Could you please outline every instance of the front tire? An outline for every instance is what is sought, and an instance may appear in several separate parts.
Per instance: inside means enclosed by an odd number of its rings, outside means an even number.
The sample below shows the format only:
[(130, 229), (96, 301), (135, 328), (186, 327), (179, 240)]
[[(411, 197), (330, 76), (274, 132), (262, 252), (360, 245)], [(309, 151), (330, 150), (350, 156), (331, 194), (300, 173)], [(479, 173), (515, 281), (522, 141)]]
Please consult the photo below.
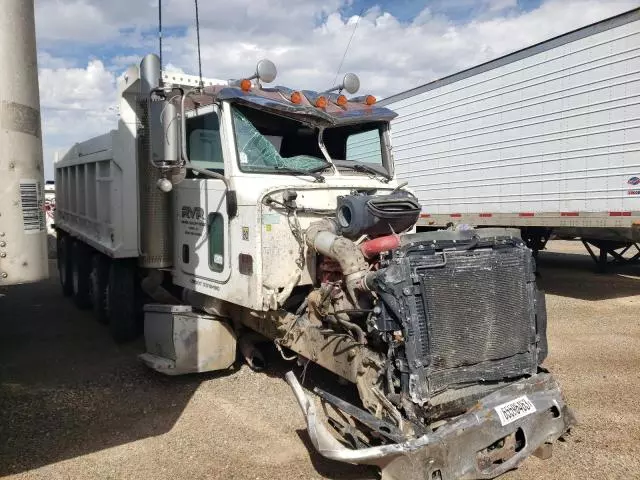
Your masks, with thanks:
[(112, 260), (110, 266), (107, 297), (109, 324), (110, 331), (113, 338), (118, 343), (130, 341), (136, 338), (140, 332), (136, 312), (136, 272), (134, 264), (130, 261), (124, 260)]

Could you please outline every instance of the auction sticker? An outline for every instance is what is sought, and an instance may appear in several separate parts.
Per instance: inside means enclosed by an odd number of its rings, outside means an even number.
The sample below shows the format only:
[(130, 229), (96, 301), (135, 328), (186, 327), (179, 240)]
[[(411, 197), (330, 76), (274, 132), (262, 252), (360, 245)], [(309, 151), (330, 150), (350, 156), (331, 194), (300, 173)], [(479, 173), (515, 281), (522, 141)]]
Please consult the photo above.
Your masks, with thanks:
[(511, 423), (532, 413), (536, 412), (536, 409), (533, 403), (529, 400), (527, 396), (525, 395), (495, 407), (497, 413), (503, 426)]

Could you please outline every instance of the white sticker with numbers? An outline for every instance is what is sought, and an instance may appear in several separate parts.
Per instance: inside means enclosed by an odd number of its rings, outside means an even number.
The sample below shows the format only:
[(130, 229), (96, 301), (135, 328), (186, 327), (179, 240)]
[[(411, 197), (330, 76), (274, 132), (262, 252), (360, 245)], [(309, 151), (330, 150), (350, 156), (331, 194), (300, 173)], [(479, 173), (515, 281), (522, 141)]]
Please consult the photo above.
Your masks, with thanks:
[(503, 426), (511, 423), (532, 413), (536, 412), (536, 409), (533, 403), (529, 400), (527, 396), (525, 395), (495, 407), (497, 413)]

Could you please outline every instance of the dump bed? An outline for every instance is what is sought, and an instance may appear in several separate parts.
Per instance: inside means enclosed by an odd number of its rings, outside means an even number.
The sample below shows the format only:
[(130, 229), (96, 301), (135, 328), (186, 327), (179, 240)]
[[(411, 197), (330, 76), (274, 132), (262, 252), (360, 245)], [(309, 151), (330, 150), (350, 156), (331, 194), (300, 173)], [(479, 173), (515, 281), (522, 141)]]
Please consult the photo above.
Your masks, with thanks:
[(424, 207), (420, 223), (425, 226), (444, 225), (450, 222), (477, 225), (572, 227), (587, 228), (616, 227), (630, 230), (640, 220), (640, 8), (386, 99), (380, 103), (400, 114), (391, 124), (397, 177), (407, 180)]
[(64, 157), (55, 164), (56, 180), (56, 214), (55, 221), (56, 227), (81, 239), (95, 248), (115, 258), (138, 257), (137, 198), (135, 159), (122, 156), (118, 151), (120, 131), (114, 130), (109, 133), (74, 145)]

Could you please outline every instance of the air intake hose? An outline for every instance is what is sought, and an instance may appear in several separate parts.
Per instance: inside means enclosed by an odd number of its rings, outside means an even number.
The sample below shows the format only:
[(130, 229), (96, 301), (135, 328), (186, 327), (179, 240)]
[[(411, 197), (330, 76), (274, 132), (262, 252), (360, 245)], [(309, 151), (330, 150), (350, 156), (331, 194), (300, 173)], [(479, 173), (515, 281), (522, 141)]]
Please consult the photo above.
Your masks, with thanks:
[(325, 219), (321, 221), (312, 223), (306, 232), (306, 239), (307, 245), (318, 252), (335, 260), (340, 264), (342, 271), (346, 277), (355, 273), (368, 270), (368, 266), (360, 249), (355, 243), (344, 237), (337, 235), (337, 226), (333, 221)]
[(350, 240), (335, 233), (338, 231), (337, 225), (331, 220), (326, 219), (312, 223), (306, 231), (306, 242), (309, 247), (322, 254), (337, 261), (340, 265), (342, 272), (345, 276), (347, 285), (347, 289), (355, 304), (357, 304), (355, 289), (368, 270), (368, 265), (363, 254), (358, 246)]

